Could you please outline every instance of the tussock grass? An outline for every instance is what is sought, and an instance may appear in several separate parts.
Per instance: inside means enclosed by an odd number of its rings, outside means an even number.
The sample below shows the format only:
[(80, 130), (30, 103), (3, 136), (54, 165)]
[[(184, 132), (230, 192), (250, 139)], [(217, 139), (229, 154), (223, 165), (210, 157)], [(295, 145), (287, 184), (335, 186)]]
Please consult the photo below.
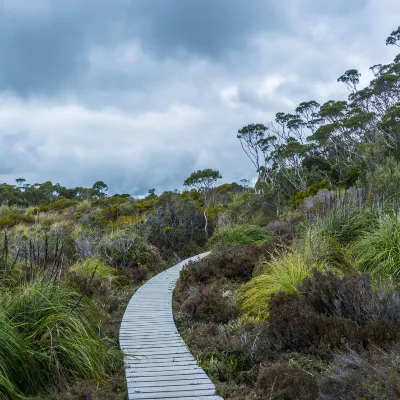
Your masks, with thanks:
[(40, 226), (42, 227), (49, 228), (56, 223), (63, 223), (65, 219), (65, 218), (62, 214), (53, 212), (44, 213), (42, 212), (38, 214), (38, 221)]
[(377, 228), (365, 233), (352, 245), (351, 249), (356, 267), (363, 272), (368, 272), (373, 275), (385, 278), (392, 277), (400, 277), (400, 219), (392, 215), (384, 215), (378, 221)]
[(116, 277), (116, 272), (115, 268), (111, 267), (106, 263), (102, 260), (96, 257), (90, 257), (78, 262), (71, 267), (70, 271), (77, 273), (86, 277), (91, 278), (92, 276), (96, 276), (103, 279), (114, 280)]
[(286, 252), (264, 264), (264, 272), (257, 276), (243, 286), (240, 291), (239, 303), (242, 310), (252, 315), (258, 316), (262, 315), (266, 316), (268, 312), (269, 301), (272, 295), (282, 291), (289, 292), (296, 292), (298, 284), (309, 275), (314, 268), (320, 269), (324, 268), (322, 264), (316, 264), (312, 265), (308, 264), (303, 255), (299, 252)]
[(78, 203), (75, 208), (76, 208), (77, 211), (83, 213), (90, 211), (92, 207), (92, 203), (90, 200), (86, 199)]
[(321, 236), (333, 238), (341, 245), (346, 245), (357, 239), (359, 235), (363, 234), (364, 232), (372, 229), (376, 223), (376, 219), (371, 211), (365, 209), (361, 209), (352, 204), (343, 203), (339, 203), (324, 216), (318, 218), (312, 222), (312, 226), (316, 229)]
[(226, 227), (219, 230), (212, 236), (208, 243), (213, 250), (219, 250), (224, 249), (231, 246), (240, 245), (245, 245), (250, 244), (261, 245), (266, 243), (270, 240), (270, 236), (266, 230), (260, 227), (253, 225), (238, 225), (236, 226)]
[(113, 368), (118, 352), (107, 342), (99, 337), (98, 328), (101, 316), (92, 302), (65, 286), (54, 286), (38, 278), (34, 283), (22, 285), (12, 290), (6, 290), (1, 293), (0, 304), (0, 398), (17, 398), (21, 393), (25, 395), (50, 392), (51, 390), (64, 388), (68, 382), (78, 377), (100, 382), (105, 380), (109, 371)]

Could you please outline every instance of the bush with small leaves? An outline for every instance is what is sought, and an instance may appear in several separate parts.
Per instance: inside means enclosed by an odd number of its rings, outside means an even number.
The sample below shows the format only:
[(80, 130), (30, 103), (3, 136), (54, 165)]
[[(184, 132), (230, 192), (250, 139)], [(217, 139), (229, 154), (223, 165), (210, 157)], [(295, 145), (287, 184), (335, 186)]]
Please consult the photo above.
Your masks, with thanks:
[(187, 298), (181, 305), (181, 311), (185, 313), (190, 318), (194, 320), (210, 322), (225, 323), (234, 318), (238, 315), (238, 310), (236, 304), (235, 287), (230, 284), (225, 280), (220, 280), (207, 285), (200, 285), (194, 288), (192, 295)]
[(299, 294), (280, 292), (272, 297), (270, 303), (268, 325), (268, 338), (273, 348), (279, 351), (315, 351), (329, 354), (331, 349), (338, 348), (348, 345), (355, 345), (361, 342), (360, 330), (354, 322), (336, 317), (321, 315), (314, 311), (306, 298)]
[(318, 385), (316, 380), (310, 373), (303, 370), (299, 365), (294, 362), (290, 362), (278, 361), (278, 362), (264, 366), (259, 373), (256, 386), (258, 397), (260, 400), (264, 399), (279, 400), (283, 399), (288, 400), (313, 400), (318, 398)]

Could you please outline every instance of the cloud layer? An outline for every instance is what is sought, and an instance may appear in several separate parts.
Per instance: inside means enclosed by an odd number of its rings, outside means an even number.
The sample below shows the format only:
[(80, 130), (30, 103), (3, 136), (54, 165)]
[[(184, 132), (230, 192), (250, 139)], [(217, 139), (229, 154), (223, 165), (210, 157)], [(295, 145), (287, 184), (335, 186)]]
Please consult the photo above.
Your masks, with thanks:
[(113, 191), (139, 195), (154, 187), (158, 192), (181, 187), (185, 177), (198, 168), (218, 168), (227, 182), (255, 176), (251, 164), (242, 153), (235, 135), (238, 129), (250, 122), (269, 122), (277, 111), (291, 111), (300, 101), (315, 99), (320, 102), (346, 96), (345, 88), (336, 82), (336, 78), (348, 68), (359, 68), (366, 83), (369, 79), (368, 67), (379, 62), (389, 62), (395, 55), (395, 50), (385, 46), (385, 37), (400, 24), (400, 4), (395, 0), (354, 0), (349, 7), (347, 0), (330, 1), (312, 0), (253, 1), (231, 0), (101, 0), (93, 1), (29, 0), (5, 0), (0, 22), (0, 142), (2, 153), (0, 160), (0, 180), (10, 182), (21, 175), (32, 183), (49, 180), (69, 186), (91, 185), (95, 180), (104, 180)]

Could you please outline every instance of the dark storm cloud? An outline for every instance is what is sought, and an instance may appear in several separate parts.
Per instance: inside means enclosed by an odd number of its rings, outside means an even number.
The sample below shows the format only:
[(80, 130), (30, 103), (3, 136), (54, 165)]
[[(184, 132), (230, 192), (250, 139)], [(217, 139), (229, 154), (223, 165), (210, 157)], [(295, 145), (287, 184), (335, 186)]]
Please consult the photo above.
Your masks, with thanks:
[(225, 181), (252, 178), (255, 173), (236, 140), (236, 131), (249, 122), (268, 123), (278, 111), (291, 112), (300, 101), (315, 99), (320, 102), (345, 98), (347, 93), (344, 87), (336, 82), (336, 78), (348, 68), (360, 68), (367, 82), (369, 65), (392, 60), (396, 52), (384, 45), (386, 35), (400, 23), (400, 3), (395, 0), (159, 0), (3, 0), (3, 10), (0, 16), (0, 145), (3, 150), (0, 165), (0, 181), (11, 181), (21, 175), (34, 182), (51, 180), (70, 186), (90, 185), (97, 180), (105, 180), (113, 191), (143, 194), (153, 187), (158, 191), (180, 188), (185, 177), (194, 170), (207, 167), (220, 169)]
[(234, 48), (239, 48), (245, 45), (248, 38), (259, 31), (266, 29), (272, 31), (288, 29), (283, 17), (274, 6), (276, 2), (268, 0), (254, 0), (250, 1), (236, 0), (194, 0), (156, 1), (141, 0), (132, 2), (128, 18), (132, 21), (139, 21), (140, 31), (132, 31), (159, 54), (169, 54), (181, 50), (188, 53), (195, 53), (217, 58)]
[(277, 17), (275, 9), (262, 0), (254, 0), (249, 3), (241, 0), (177, 0), (97, 1), (80, 2), (76, 1), (49, 1), (36, 12), (30, 12), (29, 2), (26, 2), (26, 9), (20, 8), (6, 7), (2, 13), (0, 43), (1, 54), (0, 63), (0, 86), (24, 94), (39, 92), (49, 93), (70, 87), (78, 76), (84, 74), (86, 66), (85, 56), (90, 46), (97, 44), (114, 46), (128, 40), (140, 40), (144, 47), (159, 57), (175, 55), (185, 57), (192, 53), (214, 57), (220, 57), (228, 50), (244, 46), (248, 37), (267, 25), (269, 29), (284, 28)]

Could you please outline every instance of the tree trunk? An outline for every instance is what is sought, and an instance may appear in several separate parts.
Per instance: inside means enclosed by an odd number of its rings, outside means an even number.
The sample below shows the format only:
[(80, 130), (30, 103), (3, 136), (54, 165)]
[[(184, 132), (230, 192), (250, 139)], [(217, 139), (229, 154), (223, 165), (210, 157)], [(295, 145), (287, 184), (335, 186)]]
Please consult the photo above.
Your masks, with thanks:
[(208, 238), (208, 220), (206, 211), (204, 211), (205, 224), (204, 229), (206, 238)]

